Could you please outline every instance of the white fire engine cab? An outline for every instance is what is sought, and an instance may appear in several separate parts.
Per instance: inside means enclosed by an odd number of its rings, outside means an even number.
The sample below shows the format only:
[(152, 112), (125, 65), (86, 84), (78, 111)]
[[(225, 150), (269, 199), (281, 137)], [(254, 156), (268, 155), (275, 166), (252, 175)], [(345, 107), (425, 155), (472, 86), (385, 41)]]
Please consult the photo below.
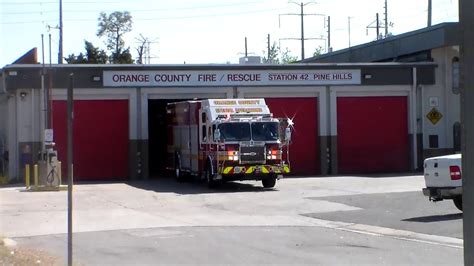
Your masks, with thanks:
[(205, 180), (211, 188), (223, 181), (238, 180), (261, 180), (264, 187), (269, 188), (274, 187), (277, 179), (290, 172), (289, 155), (289, 149), (292, 121), (287, 118), (275, 119), (263, 99), (208, 99), (204, 100), (176, 102), (168, 104), (167, 108), (168, 130), (168, 169), (173, 170), (174, 176), (181, 182), (186, 175), (195, 176)]

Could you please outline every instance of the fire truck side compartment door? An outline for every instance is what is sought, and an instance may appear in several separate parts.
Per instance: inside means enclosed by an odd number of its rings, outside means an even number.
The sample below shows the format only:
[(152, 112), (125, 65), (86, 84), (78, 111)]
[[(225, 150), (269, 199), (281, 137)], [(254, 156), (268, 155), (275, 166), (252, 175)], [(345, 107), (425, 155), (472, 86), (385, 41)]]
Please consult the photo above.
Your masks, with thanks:
[(198, 170), (198, 141), (199, 141), (198, 137), (198, 133), (199, 129), (198, 125), (192, 125), (190, 126), (191, 134), (190, 133), (191, 138), (189, 139), (190, 147), (190, 159), (191, 167), (190, 167), (193, 172), (197, 172)]
[(186, 169), (190, 169), (191, 165), (190, 157), (189, 138), (189, 134), (190, 126), (188, 125), (184, 125), (180, 127), (180, 145), (181, 161), (182, 167)]

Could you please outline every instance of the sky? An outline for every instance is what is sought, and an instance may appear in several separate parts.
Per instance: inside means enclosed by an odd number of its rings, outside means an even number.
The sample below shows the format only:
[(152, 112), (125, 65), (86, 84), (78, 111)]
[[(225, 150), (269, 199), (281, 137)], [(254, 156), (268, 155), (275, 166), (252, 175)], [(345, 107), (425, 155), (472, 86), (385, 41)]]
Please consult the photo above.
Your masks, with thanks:
[[(301, 40), (287, 40), (301, 38), (300, 2), (283, 0), (94, 0), (63, 0), (63, 56), (84, 52), (84, 40), (89, 41), (105, 50), (105, 39), (96, 37), (99, 12), (129, 11), (132, 16), (133, 30), (125, 35), (126, 46), (130, 47), (133, 57), (137, 56), (138, 39), (142, 36), (150, 40), (150, 64), (215, 64), (238, 63), (245, 52), (245, 38), (247, 38), (247, 51), (249, 56), (265, 56), (267, 48), (267, 36), (283, 50), (289, 49), (291, 55), (301, 58)], [(375, 26), (376, 12), (383, 21), (385, 0), (317, 0), (304, 2), (304, 36), (311, 39), (305, 41), (305, 58), (310, 57), (317, 48), (327, 51), (327, 19), (330, 15), (331, 45), (333, 51), (376, 40), (376, 30), (367, 26)], [(59, 36), (59, 0), (0, 0), (0, 67), (10, 64), (32, 48), (38, 47), (38, 59), (42, 63), (41, 35), (44, 34), (45, 52), (45, 63), (49, 63), (49, 35), (51, 35), (51, 51), (52, 63), (57, 63)], [(394, 35), (427, 27), (427, 0), (387, 0), (389, 32)], [(458, 0), (433, 0), (432, 25), (444, 22), (458, 21)], [(384, 34), (384, 28), (379, 31)]]

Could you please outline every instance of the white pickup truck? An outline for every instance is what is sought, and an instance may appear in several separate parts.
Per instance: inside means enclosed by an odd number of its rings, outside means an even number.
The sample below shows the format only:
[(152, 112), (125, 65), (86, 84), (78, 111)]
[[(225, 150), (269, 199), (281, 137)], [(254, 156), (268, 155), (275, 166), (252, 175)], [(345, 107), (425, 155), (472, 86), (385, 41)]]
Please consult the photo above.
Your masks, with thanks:
[(424, 195), (429, 197), (429, 200), (434, 202), (446, 199), (452, 199), (457, 208), (462, 211), (462, 177), (461, 158), (461, 154), (452, 154), (454, 155), (449, 155), (429, 158), (424, 160), (424, 176), (426, 187), (422, 189)]

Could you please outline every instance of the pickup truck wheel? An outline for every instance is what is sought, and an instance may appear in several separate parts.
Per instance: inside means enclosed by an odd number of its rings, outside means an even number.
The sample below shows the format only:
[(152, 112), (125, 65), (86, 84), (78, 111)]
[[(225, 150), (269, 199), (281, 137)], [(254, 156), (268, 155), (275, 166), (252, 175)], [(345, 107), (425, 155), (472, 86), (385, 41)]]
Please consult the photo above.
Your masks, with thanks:
[(262, 180), (262, 184), (264, 188), (273, 188), (275, 186), (276, 182), (276, 177), (272, 177), (274, 176), (270, 177), (267, 178), (263, 179)]
[(455, 206), (461, 211), (463, 211), (462, 200), (462, 196), (460, 196), (453, 199), (453, 201)]

